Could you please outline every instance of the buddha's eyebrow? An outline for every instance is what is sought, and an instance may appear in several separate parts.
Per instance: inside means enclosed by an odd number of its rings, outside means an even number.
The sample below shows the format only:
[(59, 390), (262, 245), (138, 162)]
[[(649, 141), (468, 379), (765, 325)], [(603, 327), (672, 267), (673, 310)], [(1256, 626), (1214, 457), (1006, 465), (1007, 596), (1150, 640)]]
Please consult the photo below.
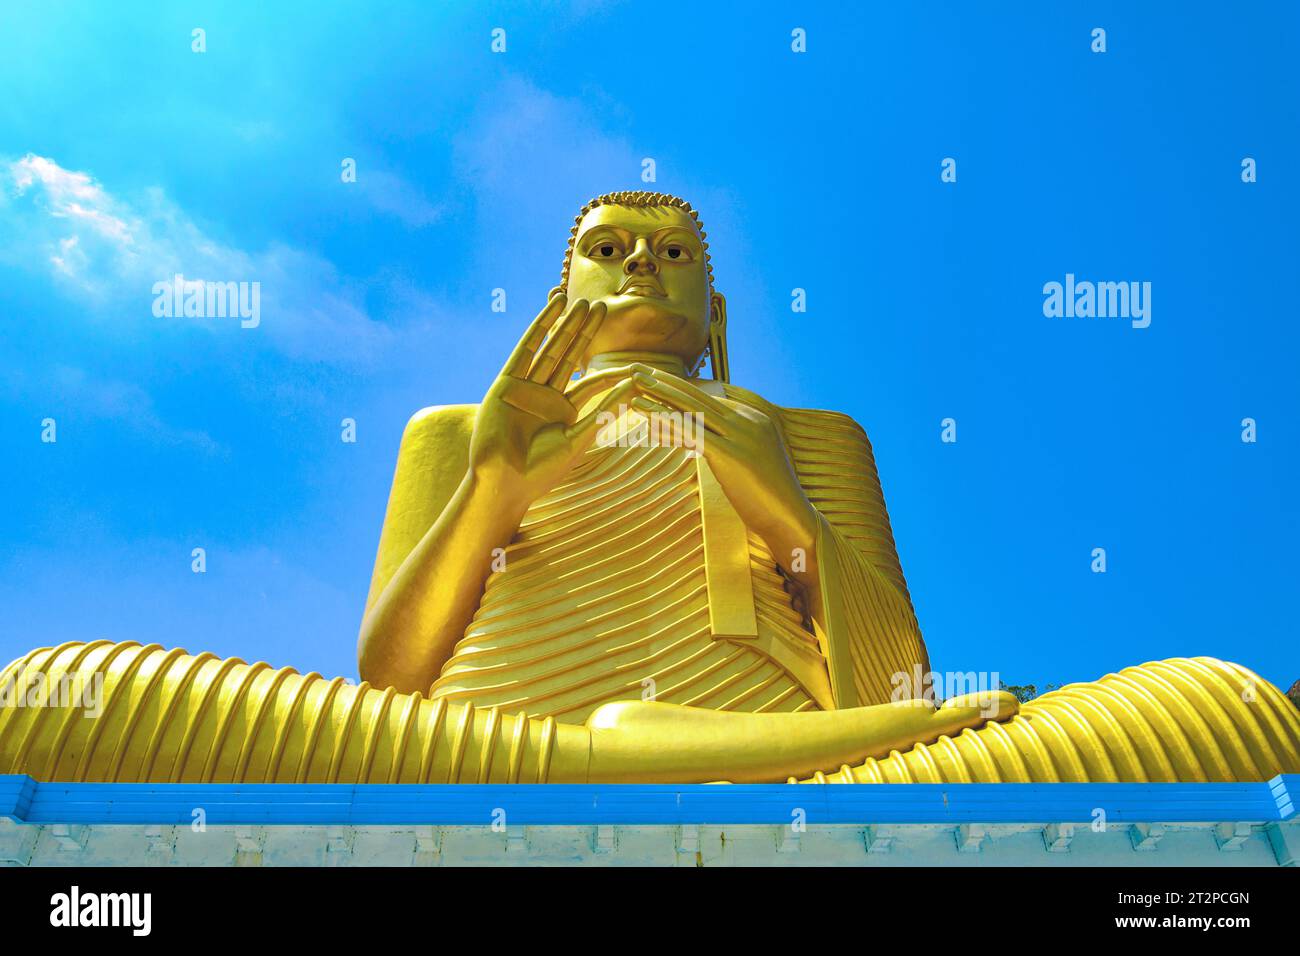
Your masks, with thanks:
[(647, 239), (657, 242), (666, 236), (676, 234), (690, 239), (699, 244), (698, 236), (688, 227), (677, 224), (663, 226), (648, 233), (635, 232), (624, 227), (608, 223), (600, 223), (590, 227), (581, 234), (579, 241), (584, 243), (590, 240), (594, 240), (607, 233), (611, 233), (623, 241), (628, 242), (632, 241), (640, 235), (645, 235)]
[(609, 232), (614, 234), (621, 239), (629, 239), (633, 237), (633, 233), (621, 227), (605, 223), (601, 223), (593, 226), (584, 231), (580, 238), (584, 240), (593, 235), (599, 235), (605, 232)]
[(662, 227), (650, 234), (650, 237), (657, 240), (667, 235), (677, 233), (696, 241), (698, 243), (699, 239), (695, 232), (689, 228), (685, 226), (675, 224)]

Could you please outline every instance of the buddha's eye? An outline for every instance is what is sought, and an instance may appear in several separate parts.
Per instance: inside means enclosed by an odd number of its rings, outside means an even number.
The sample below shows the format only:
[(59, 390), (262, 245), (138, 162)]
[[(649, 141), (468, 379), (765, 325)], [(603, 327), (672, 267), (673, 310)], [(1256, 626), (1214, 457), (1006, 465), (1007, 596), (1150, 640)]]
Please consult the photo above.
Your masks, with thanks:
[(670, 260), (683, 261), (689, 261), (691, 257), (686, 247), (679, 244), (670, 244), (663, 248), (662, 255)]
[(620, 252), (620, 248), (615, 244), (609, 241), (596, 243), (588, 252), (589, 257), (595, 259), (607, 259), (616, 257)]

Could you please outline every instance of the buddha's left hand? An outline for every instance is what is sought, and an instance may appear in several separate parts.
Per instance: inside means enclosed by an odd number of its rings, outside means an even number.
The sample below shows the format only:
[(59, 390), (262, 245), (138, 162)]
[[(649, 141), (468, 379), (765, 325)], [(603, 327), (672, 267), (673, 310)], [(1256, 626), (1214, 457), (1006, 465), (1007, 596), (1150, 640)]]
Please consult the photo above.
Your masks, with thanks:
[(631, 378), (640, 394), (629, 403), (643, 413), (669, 414), (675, 411), (699, 415), (705, 430), (701, 450), (733, 506), (749, 528), (762, 537), (780, 564), (789, 571), (796, 548), (808, 557), (810, 569), (816, 538), (818, 515), (801, 487), (776, 423), (760, 410), (726, 398), (715, 398), (687, 380), (648, 366), (637, 366)]

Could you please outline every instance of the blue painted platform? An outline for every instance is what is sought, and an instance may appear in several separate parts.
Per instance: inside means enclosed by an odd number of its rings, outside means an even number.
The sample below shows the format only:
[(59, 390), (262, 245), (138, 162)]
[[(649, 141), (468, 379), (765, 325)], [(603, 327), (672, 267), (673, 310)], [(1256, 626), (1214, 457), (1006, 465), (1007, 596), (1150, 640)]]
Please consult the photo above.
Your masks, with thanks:
[(1278, 822), (1294, 818), (1300, 799), (1300, 775), (1280, 775), (1267, 782), (1228, 784), (978, 784), (760, 785), (484, 785), (111, 784), (38, 782), (25, 775), (0, 775), (0, 817), (24, 824), (149, 825), (190, 824), (196, 807), (204, 810), (209, 825), (362, 826), (406, 825), (483, 826), (500, 807), (508, 807), (512, 824), (530, 826), (613, 826), (789, 824), (795, 810), (803, 810), (808, 824), (906, 824), (1091, 823), (1100, 809), (1111, 823)]

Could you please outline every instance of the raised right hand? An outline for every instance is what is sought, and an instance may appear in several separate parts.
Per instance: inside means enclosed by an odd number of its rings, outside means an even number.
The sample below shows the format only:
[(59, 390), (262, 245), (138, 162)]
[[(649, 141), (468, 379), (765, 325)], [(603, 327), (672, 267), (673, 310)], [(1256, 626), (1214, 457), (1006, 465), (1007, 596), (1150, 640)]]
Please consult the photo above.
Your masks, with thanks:
[(470, 446), (469, 465), (471, 474), (520, 507), (526, 507), (557, 484), (590, 446), (599, 431), (601, 415), (626, 401), (638, 388), (630, 378), (616, 386), (588, 414), (578, 419), (578, 410), (563, 393), (606, 314), (604, 302), (591, 307), (586, 300), (578, 300), (565, 312), (567, 298), (562, 292), (551, 299), (530, 326), (486, 394), (477, 412)]

